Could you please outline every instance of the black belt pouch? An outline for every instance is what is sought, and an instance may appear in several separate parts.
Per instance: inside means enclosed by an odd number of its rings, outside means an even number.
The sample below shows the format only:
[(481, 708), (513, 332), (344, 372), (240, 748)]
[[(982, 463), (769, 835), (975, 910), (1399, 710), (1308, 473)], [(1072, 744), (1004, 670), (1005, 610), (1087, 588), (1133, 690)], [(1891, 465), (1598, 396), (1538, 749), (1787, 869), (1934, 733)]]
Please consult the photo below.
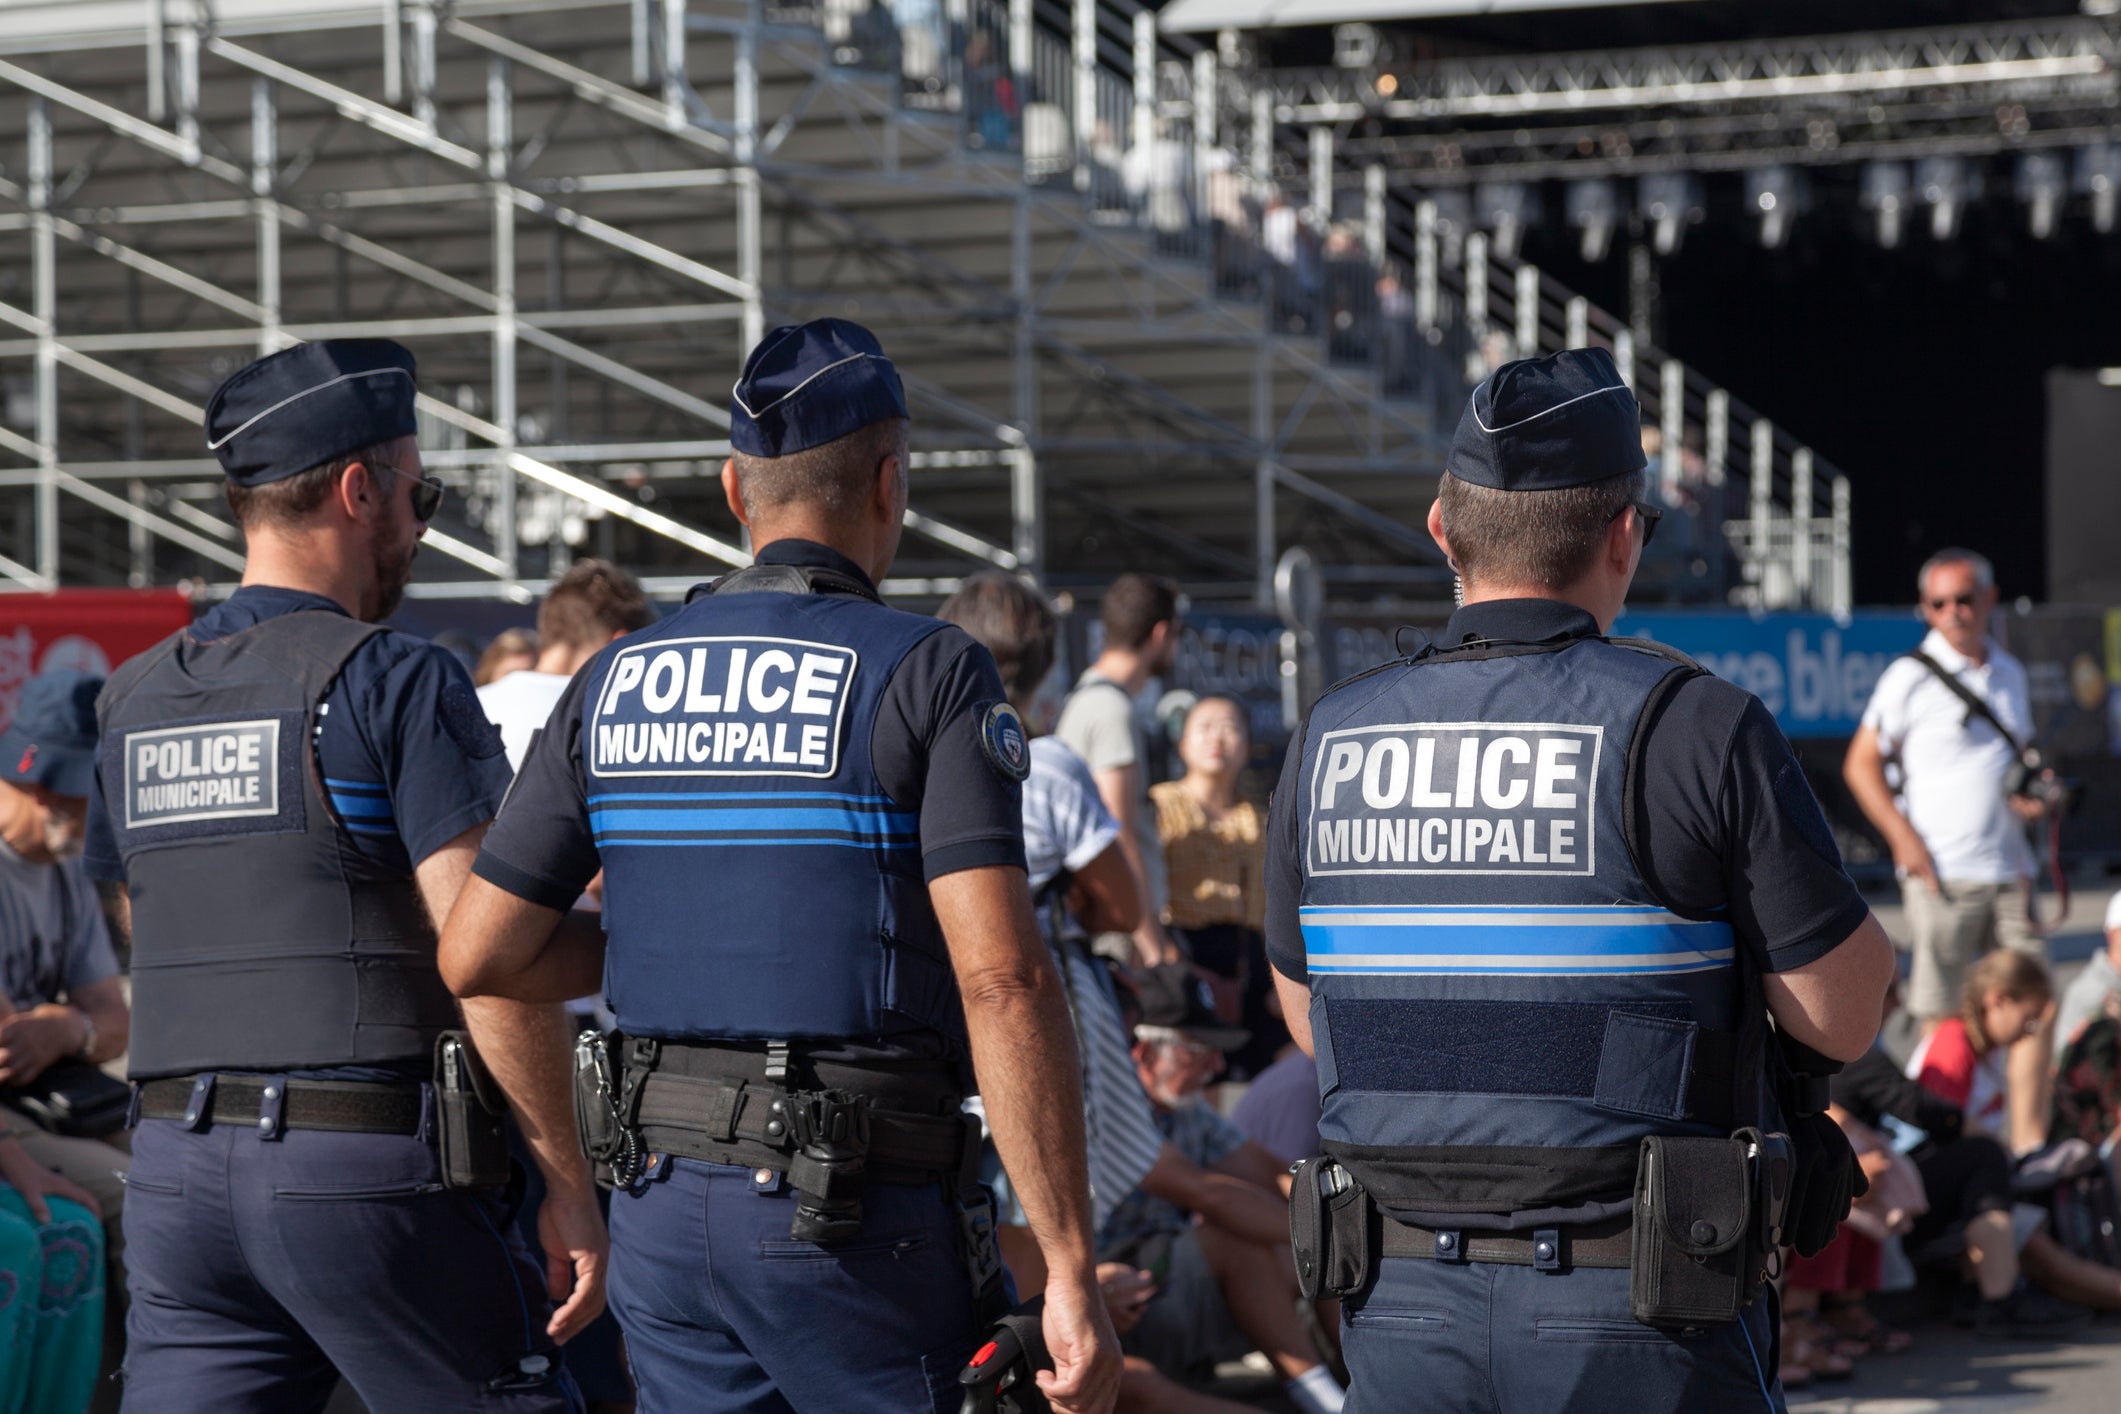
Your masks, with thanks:
[(500, 1187), (511, 1181), (511, 1163), (506, 1140), (506, 1103), (494, 1079), (475, 1053), (467, 1032), (447, 1031), (438, 1039), (436, 1054), (436, 1088), (440, 1158), (444, 1186), (450, 1189)]
[(1366, 1189), (1344, 1168), (1330, 1158), (1316, 1157), (1301, 1162), (1294, 1171), (1291, 1195), (1291, 1237), (1301, 1295), (1308, 1299), (1351, 1296), (1366, 1287), (1374, 1261), (1376, 1214)]
[(1641, 1324), (1668, 1329), (1709, 1327), (1736, 1321), (1749, 1292), (1748, 1249), (1752, 1229), (1753, 1185), (1747, 1142), (1734, 1138), (1647, 1137), (1642, 1143), (1636, 1184), (1631, 1261), (1631, 1310)]

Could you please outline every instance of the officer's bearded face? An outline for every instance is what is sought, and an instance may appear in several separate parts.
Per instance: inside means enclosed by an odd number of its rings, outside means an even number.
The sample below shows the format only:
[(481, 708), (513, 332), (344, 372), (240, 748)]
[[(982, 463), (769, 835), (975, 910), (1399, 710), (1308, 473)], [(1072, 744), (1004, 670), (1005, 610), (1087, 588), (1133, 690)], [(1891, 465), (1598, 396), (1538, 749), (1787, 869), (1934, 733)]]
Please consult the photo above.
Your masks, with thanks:
[(402, 469), (404, 474), (378, 473), (384, 510), (375, 527), (373, 568), (377, 606), (369, 621), (389, 619), (401, 602), (412, 572), (412, 566), (425, 525), (415, 516), (412, 506), (414, 492), (423, 471), (415, 448)]

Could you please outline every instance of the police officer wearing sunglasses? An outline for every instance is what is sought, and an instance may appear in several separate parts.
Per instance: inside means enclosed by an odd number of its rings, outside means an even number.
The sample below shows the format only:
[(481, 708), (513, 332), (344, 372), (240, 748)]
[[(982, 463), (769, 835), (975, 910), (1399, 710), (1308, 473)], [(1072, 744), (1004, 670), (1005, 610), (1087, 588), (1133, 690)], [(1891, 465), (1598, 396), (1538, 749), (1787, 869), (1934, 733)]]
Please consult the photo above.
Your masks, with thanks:
[[(1292, 1033), (1319, 1063), (1324, 1155), (1295, 1176), (1293, 1239), (1306, 1288), (1343, 1297), (1350, 1414), (1419, 1406), (1453, 1410), (1779, 1409), (1772, 1291), (1762, 1280), (1783, 1240), (1816, 1248), (1845, 1212), (1853, 1159), (1816, 1130), (1824, 1102), (1788, 1073), (1861, 1055), (1874, 1039), (1893, 962), (1890, 944), (1851, 883), (1791, 750), (1760, 701), (1667, 649), (1609, 638), (1647, 539), (1638, 404), (1603, 350), (1577, 350), (1505, 365), (1475, 391), (1457, 433), (1428, 529), (1464, 579), (1464, 603), (1431, 646), (1342, 683), (1318, 701), (1291, 751), (1271, 809), (1267, 871), (1267, 947)], [(1791, 1204), (1794, 1172), (1816, 1180)]]
[[(443, 486), (423, 475), (416, 437), (414, 358), (389, 340), (329, 340), (280, 351), (233, 374), (210, 399), (205, 428), (248, 548), (242, 586), (191, 626), (118, 668), (99, 702), (102, 740), (86, 853), (90, 871), (126, 887), (133, 937), (134, 1159), (126, 1209), (130, 1277), (126, 1409), (320, 1409), (342, 1374), (371, 1409), (557, 1411), (578, 1407), (556, 1347), (600, 1309), (603, 1229), (579, 1158), (564, 1080), (566, 1028), (559, 1010), (491, 1000), (458, 1009), (436, 970), (436, 937), (511, 777), (499, 735), (482, 714), (465, 671), (445, 650), (379, 625), (398, 606)], [(497, 1100), (472, 1056), (480, 1050), (500, 1073), (543, 1070), (561, 1083), (517, 1112), (533, 1142), (558, 1155), (542, 1229), (551, 1272), (536, 1271), (513, 1227)]]

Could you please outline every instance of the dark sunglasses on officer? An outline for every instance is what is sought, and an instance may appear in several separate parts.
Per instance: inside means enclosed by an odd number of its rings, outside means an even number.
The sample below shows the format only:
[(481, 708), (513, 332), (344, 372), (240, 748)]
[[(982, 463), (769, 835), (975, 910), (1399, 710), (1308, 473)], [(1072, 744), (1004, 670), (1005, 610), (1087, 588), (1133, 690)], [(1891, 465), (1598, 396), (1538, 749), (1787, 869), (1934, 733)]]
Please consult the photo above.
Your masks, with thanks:
[(374, 463), (371, 469), (386, 472), (413, 481), (412, 507), (415, 518), (423, 524), (431, 523), (438, 512), (446, 490), (444, 483), (438, 478), (431, 476), (416, 476), (412, 473), (380, 463)]
[(1616, 520), (1630, 509), (1635, 510), (1643, 528), (1642, 544), (1645, 550), (1654, 538), (1664, 512), (1659, 508), (1639, 500), (1631, 500), (1615, 511), (1609, 520)]

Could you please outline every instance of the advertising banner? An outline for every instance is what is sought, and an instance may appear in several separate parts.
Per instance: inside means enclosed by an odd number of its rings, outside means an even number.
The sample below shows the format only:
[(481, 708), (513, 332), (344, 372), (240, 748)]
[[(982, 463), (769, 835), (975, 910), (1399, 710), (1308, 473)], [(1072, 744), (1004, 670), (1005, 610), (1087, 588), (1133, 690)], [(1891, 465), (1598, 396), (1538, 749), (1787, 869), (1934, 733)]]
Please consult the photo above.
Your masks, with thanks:
[(1688, 653), (1712, 671), (1757, 695), (1776, 717), (1785, 734), (1792, 739), (1851, 737), (1874, 685), (1888, 663), (1918, 646), (1925, 630), (1910, 611), (1859, 612), (1844, 622), (1823, 614), (1770, 614), (1757, 617), (1741, 612), (1624, 614), (1614, 627), (1615, 635), (1655, 639)]
[(71, 589), (48, 593), (0, 593), (0, 730), (10, 722), (21, 688), (34, 675), (56, 666), (107, 675), (112, 668), (193, 621), (190, 598), (178, 590)]

